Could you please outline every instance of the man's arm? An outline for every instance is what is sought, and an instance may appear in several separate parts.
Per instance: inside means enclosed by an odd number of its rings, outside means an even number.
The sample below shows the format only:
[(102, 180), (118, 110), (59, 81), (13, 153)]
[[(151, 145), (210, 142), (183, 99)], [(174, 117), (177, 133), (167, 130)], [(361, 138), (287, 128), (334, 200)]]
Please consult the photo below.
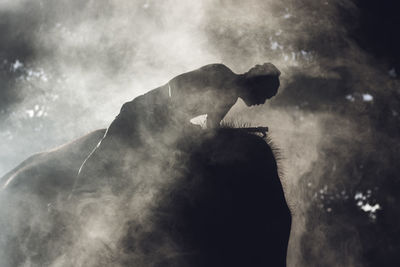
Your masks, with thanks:
[(220, 123), (226, 114), (229, 110), (228, 111), (219, 113), (211, 113), (207, 114), (207, 118), (206, 125), (208, 129), (213, 128), (218, 128), (220, 125)]
[[(203, 114), (207, 114), (207, 127), (218, 127), (220, 122), (236, 101), (238, 97), (235, 82), (239, 76), (232, 72), (229, 68), (222, 64), (211, 64), (202, 67), (196, 70), (179, 75), (174, 78), (168, 83), (171, 88), (171, 100), (173, 104), (173, 108), (178, 117), (186, 119), (182, 123), (189, 122), (190, 119)], [(179, 116), (178, 114), (184, 114), (187, 116)]]

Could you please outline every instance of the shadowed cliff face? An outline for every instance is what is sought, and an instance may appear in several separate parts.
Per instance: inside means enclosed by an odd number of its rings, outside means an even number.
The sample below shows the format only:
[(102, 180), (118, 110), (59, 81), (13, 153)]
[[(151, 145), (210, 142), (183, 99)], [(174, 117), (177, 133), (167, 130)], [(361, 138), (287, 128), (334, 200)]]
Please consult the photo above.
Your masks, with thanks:
[[(19, 266), (25, 264), (57, 266), (258, 266), (285, 266), (287, 245), (290, 231), (291, 217), (278, 175), (276, 161), (270, 146), (261, 138), (238, 129), (221, 128), (215, 131), (194, 131), (185, 133), (173, 146), (160, 145), (158, 149), (152, 148), (140, 153), (141, 164), (133, 166), (126, 165), (124, 170), (113, 177), (112, 186), (123, 180), (124, 190), (102, 190), (102, 194), (89, 198), (84, 193), (69, 200), (65, 198), (71, 191), (73, 176), (79, 166), (71, 163), (75, 157), (84, 157), (89, 153), (87, 143), (97, 143), (102, 132), (96, 132), (57, 150), (40, 155), (41, 161), (37, 157), (20, 166), (1, 181), (14, 177), (1, 192), (2, 201), (7, 199), (7, 209), (3, 208), (0, 223), (10, 231), (2, 231), (2, 247), (6, 247), (1, 256), (1, 266)], [(54, 168), (64, 170), (63, 172), (49, 172)], [(31, 179), (33, 171), (39, 179)]]

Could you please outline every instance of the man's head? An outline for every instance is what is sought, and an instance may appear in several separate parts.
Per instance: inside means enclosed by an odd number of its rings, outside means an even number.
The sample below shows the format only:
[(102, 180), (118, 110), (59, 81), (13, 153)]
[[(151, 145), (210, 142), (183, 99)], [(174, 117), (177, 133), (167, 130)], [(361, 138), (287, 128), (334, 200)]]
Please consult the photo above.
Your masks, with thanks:
[(262, 65), (257, 65), (252, 68), (241, 76), (241, 89), (240, 96), (248, 106), (262, 104), (268, 99), (274, 96), (277, 92), (280, 84), (279, 80), (280, 72), (272, 63), (266, 63)]

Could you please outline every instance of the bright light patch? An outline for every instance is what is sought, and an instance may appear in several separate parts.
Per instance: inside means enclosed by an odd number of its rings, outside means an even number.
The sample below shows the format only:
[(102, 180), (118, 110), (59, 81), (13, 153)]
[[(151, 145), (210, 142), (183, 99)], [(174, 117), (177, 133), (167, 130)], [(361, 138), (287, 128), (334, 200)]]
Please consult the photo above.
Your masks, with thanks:
[(395, 78), (397, 77), (396, 69), (394, 68), (391, 69), (391, 71), (390, 69), (388, 73), (390, 77)]
[(203, 115), (198, 116), (191, 119), (190, 122), (191, 123), (195, 125), (197, 125), (202, 126), (200, 127), (204, 129), (206, 128), (207, 114), (203, 114)]
[(345, 97), (348, 101), (353, 102), (355, 101), (355, 99), (353, 95), (346, 95), (346, 97)]
[(27, 115), (31, 118), (34, 117), (34, 112), (35, 114), (34, 110), (28, 109), (30, 110), (26, 110)]
[(371, 219), (375, 220), (377, 216), (376, 212), (381, 209), (382, 209), (380, 205), (377, 203), (373, 205), (372, 205), (368, 202), (372, 195), (372, 191), (368, 189), (366, 193), (360, 192), (356, 192), (355, 196), (354, 194), (354, 199), (356, 200), (356, 204), (362, 211), (366, 212)]
[(362, 95), (363, 101), (368, 102), (369, 102), (373, 100), (373, 96), (367, 93), (368, 94), (364, 94)]
[(279, 42), (274, 41), (272, 42), (271, 43), (271, 48), (272, 50), (276, 50), (277, 48), (282, 49), (283, 49), (283, 46), (278, 43)]
[(12, 64), (12, 67), (13, 71), (19, 70), (18, 69), (23, 67), (23, 63), (21, 62), (17, 59), (15, 62), (15, 63)]
[(292, 15), (288, 13), (283, 16), (285, 19), (289, 19), (291, 16)]
[(375, 213), (376, 211), (381, 209), (380, 205), (378, 204), (376, 204), (372, 206), (368, 203), (366, 204), (361, 206), (361, 209), (366, 212), (370, 212)]

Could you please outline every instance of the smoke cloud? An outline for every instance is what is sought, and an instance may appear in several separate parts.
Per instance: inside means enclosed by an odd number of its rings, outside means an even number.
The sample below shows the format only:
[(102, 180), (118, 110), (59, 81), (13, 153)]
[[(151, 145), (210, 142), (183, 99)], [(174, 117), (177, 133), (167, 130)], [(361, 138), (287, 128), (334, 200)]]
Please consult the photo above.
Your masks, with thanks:
[[(359, 7), (352, 1), (293, 1), (230, 0), (178, 1), (85, 1), (72, 0), (8, 1), (0, 1), (0, 81), (2, 85), (0, 96), (0, 173), (4, 174), (31, 154), (52, 148), (96, 129), (107, 127), (118, 112), (122, 104), (164, 83), (176, 75), (210, 63), (223, 63), (239, 74), (258, 63), (271, 62), (281, 70), (281, 86), (279, 94), (263, 106), (247, 108), (240, 100), (225, 118), (226, 122), (242, 122), (257, 126), (269, 126), (271, 139), (281, 152), (280, 168), (286, 196), (293, 212), (293, 223), (288, 256), (288, 266), (336, 266), (340, 257), (342, 266), (362, 266), (361, 239), (355, 234), (341, 242), (332, 241), (332, 236), (338, 228), (317, 222), (315, 206), (330, 214), (334, 207), (315, 201), (323, 195), (327, 198), (343, 192), (343, 199), (353, 199), (357, 191), (378, 190), (372, 185), (359, 186), (365, 175), (365, 165), (382, 141), (389, 151), (393, 141), (392, 133), (398, 129), (393, 124), (398, 123), (398, 84), (396, 69), (365, 51), (350, 35), (353, 29), (351, 23), (359, 19)], [(384, 156), (374, 164), (389, 165)], [(375, 212), (365, 212), (354, 206), (356, 210), (373, 218)], [(383, 116), (387, 119), (385, 129), (380, 130)], [(384, 111), (377, 109), (377, 105), (386, 107)], [(358, 230), (352, 225), (349, 232)], [(62, 265), (62, 259), (53, 266)], [(326, 258), (316, 259), (323, 253)]]

